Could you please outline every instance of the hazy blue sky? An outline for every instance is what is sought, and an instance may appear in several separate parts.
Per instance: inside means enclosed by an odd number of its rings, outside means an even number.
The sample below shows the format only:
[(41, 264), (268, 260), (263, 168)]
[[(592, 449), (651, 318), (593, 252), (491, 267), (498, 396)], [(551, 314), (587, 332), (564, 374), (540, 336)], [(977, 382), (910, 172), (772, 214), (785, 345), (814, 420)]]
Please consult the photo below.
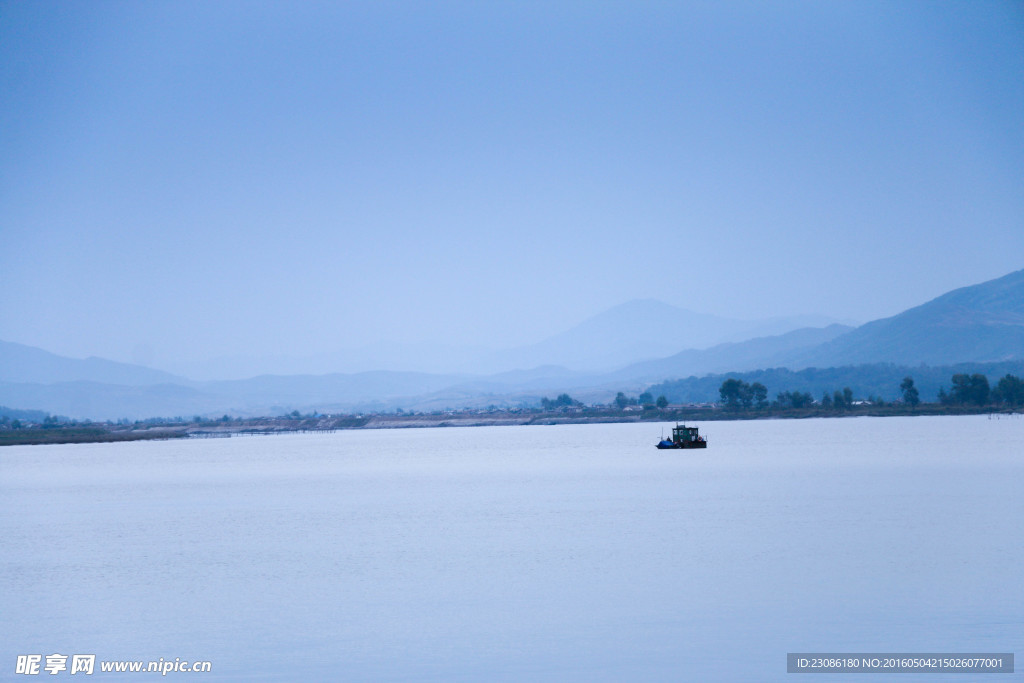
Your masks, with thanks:
[(243, 353), (314, 353), (381, 340), (425, 340), (507, 345), (539, 339), (622, 301), (649, 296), (699, 311), (744, 318), (810, 313), (863, 320), (889, 315), (950, 290), (1024, 268), (1024, 2), (849, 2), (566, 3), (264, 2), (0, 2), (0, 337), (70, 355), (169, 360)]

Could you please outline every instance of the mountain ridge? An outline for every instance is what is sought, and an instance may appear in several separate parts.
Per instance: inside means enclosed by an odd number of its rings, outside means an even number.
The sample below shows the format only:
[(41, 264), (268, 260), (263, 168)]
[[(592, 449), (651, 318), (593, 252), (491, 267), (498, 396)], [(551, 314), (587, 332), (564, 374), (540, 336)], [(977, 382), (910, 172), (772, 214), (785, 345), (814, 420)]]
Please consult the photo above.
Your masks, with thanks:
[(64, 357), (36, 347), (0, 340), (0, 381), (15, 382), (44, 383), (90, 381), (136, 386), (169, 383), (188, 383), (189, 379), (149, 367), (113, 361), (93, 356), (83, 359)]
[(814, 315), (779, 317), (756, 320), (742, 320), (691, 311), (653, 298), (631, 300), (616, 305), (588, 318), (564, 331), (533, 344), (493, 353), (485, 359), (488, 365), (527, 368), (543, 365), (560, 365), (578, 372), (608, 372), (634, 363), (661, 358), (686, 350), (706, 349), (720, 344), (782, 334), (802, 327), (823, 326), (836, 323), (836, 319)]
[[(486, 374), (377, 371), (307, 375), (262, 375), (244, 379), (197, 382), (149, 368), (99, 359), (70, 359), (12, 342), (0, 342), (0, 404), (95, 419), (223, 413), (265, 415), (295, 407), (348, 410), (381, 410), (417, 406), (453, 407), (490, 402), (508, 405), (536, 402), (540, 395), (570, 391), (598, 402), (620, 390), (635, 391), (642, 387), (697, 375), (785, 368), (794, 373), (807, 368), (852, 367), (882, 362), (905, 368), (1024, 360), (1024, 269), (993, 280), (953, 290), (899, 314), (850, 329), (840, 325), (795, 330), (698, 349), (691, 348), (658, 358), (623, 364), (614, 370), (586, 372), (547, 360), (530, 368)], [(633, 309), (633, 314), (665, 319), (665, 344), (682, 344), (670, 331), (697, 320), (688, 311), (672, 317), (667, 312), (683, 310), (650, 299)], [(570, 329), (594, 334), (616, 315)], [(560, 341), (569, 352), (587, 342), (571, 334)]]
[(961, 362), (994, 362), (1024, 357), (1024, 268), (993, 280), (956, 289), (893, 316), (869, 322), (808, 352), (790, 354), (783, 359), (786, 365), (798, 369), (803, 367), (884, 362), (911, 364), (946, 365)]

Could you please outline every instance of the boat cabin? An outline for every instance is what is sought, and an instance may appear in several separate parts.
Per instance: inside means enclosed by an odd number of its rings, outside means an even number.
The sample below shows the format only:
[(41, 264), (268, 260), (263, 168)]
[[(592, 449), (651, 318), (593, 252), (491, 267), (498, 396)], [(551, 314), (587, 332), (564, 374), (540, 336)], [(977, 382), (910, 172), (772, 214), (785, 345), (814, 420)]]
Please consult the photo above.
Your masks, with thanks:
[(671, 439), (663, 439), (657, 444), (657, 448), (662, 449), (678, 449), (707, 448), (706, 438), (700, 436), (698, 427), (689, 427), (683, 424), (677, 424), (673, 429)]

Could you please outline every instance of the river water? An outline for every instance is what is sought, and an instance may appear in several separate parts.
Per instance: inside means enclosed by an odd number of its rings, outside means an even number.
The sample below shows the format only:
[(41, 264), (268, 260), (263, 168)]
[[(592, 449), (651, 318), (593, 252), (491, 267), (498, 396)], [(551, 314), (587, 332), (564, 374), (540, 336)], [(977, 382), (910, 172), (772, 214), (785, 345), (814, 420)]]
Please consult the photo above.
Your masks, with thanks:
[[(209, 674), (169, 673), (171, 680), (305, 680), (786, 680), (786, 652), (1024, 652), (1024, 418), (970, 416), (708, 422), (700, 425), (711, 445), (706, 451), (656, 451), (654, 444), (672, 425), (632, 424), (354, 431), (245, 438), (3, 448), (0, 452), (0, 679), (11, 678), (21, 654), (96, 654), (99, 660), (210, 660)], [(813, 680), (848, 680), (848, 675), (813, 675)], [(929, 676), (929, 681), (965, 679), (952, 674)], [(99, 674), (92, 677), (130, 680), (129, 674)]]

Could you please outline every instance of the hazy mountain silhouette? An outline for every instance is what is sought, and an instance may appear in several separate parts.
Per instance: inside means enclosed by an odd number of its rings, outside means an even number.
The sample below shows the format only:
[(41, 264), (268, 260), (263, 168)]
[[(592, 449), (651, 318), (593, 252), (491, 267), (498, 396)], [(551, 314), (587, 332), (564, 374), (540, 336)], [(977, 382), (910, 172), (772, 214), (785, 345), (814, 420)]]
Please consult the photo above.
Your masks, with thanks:
[(61, 382), (88, 381), (131, 386), (138, 386), (168, 383), (186, 383), (185, 378), (143, 366), (117, 362), (95, 357), (80, 359), (67, 358), (41, 349), (11, 342), (0, 341), (0, 381), (45, 384)]
[(661, 358), (686, 349), (706, 348), (718, 344), (783, 333), (803, 327), (822, 327), (839, 321), (823, 316), (792, 316), (749, 321), (696, 313), (652, 299), (630, 301), (610, 308), (560, 333), (533, 344), (498, 351), (472, 346), (460, 346), (457, 339), (450, 344), (403, 341), (386, 341), (306, 356), (292, 356), (285, 350), (274, 356), (250, 357), (242, 353), (201, 361), (169, 363), (164, 368), (195, 380), (241, 380), (260, 375), (314, 375), (340, 373), (350, 374), (382, 370), (408, 372), (494, 374), (549, 365), (563, 366), (577, 372), (606, 372), (643, 360)]
[(783, 359), (796, 352), (806, 352), (855, 329), (844, 325), (834, 324), (823, 328), (804, 328), (773, 336), (760, 337), (740, 342), (720, 344), (708, 349), (690, 349), (665, 358), (633, 364), (608, 376), (635, 379), (639, 378), (660, 381), (667, 377), (681, 377), (713, 373), (742, 371), (783, 365)]
[[(956, 290), (890, 318), (874, 321), (855, 329), (837, 325), (792, 330), (794, 319), (748, 322), (697, 314), (650, 300), (620, 305), (540, 344), (509, 352), (503, 363), (522, 362), (527, 369), (493, 374), (448, 374), (382, 371), (345, 374), (262, 376), (239, 380), (196, 382), (148, 368), (96, 358), (72, 359), (18, 344), (0, 341), (0, 405), (93, 419), (191, 416), (195, 414), (271, 414), (293, 410), (358, 410), (425, 406), (454, 407), (535, 400), (539, 395), (570, 391), (595, 401), (616, 389), (633, 390), (638, 386), (689, 376), (783, 367), (793, 370), (885, 363), (907, 366), (950, 366), (959, 363), (986, 363), (1024, 359), (1024, 273), (1023, 269), (992, 281)], [(717, 338), (748, 334), (757, 338), (712, 344)], [(619, 359), (618, 369), (580, 372), (579, 367), (605, 368)], [(784, 333), (757, 335), (757, 330), (771, 330), (773, 325)]]
[(545, 365), (559, 365), (578, 371), (608, 371), (644, 360), (662, 358), (689, 349), (703, 349), (727, 342), (736, 342), (757, 337), (782, 334), (803, 327), (821, 327), (838, 321), (822, 316), (799, 316), (750, 321), (697, 313), (652, 299), (631, 301), (615, 306), (592, 317), (564, 332), (534, 344), (491, 354), (483, 361), (488, 368), (529, 368)]
[(967, 362), (993, 362), (1024, 358), (1024, 269), (997, 279), (958, 289), (892, 317), (869, 322), (852, 331), (804, 352), (793, 353), (781, 358), (779, 364), (795, 369), (814, 366), (823, 367), (881, 362), (909, 365), (945, 365)]

